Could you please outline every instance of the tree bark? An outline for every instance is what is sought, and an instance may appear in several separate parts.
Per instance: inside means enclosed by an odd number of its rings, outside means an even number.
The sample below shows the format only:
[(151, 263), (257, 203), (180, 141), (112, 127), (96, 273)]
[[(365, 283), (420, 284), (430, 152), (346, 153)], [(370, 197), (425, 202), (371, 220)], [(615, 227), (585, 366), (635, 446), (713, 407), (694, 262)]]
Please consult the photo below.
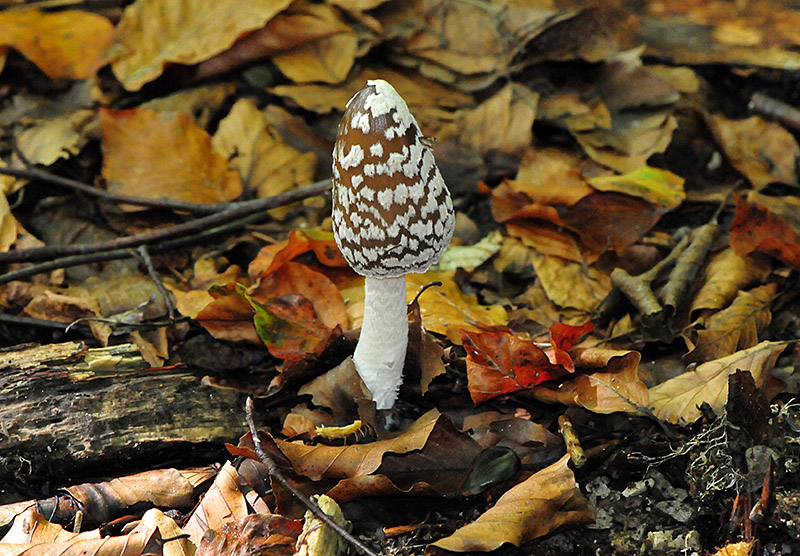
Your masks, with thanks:
[(224, 442), (235, 442), (248, 429), (244, 419), (244, 393), (202, 384), (203, 374), (184, 367), (150, 369), (135, 345), (129, 344), (89, 350), (81, 342), (42, 346), (22, 346), (0, 353), (0, 481), (53, 481), (62, 486), (73, 481), (73, 475), (108, 474), (138, 466), (154, 467), (195, 455), (216, 453), (224, 457)]

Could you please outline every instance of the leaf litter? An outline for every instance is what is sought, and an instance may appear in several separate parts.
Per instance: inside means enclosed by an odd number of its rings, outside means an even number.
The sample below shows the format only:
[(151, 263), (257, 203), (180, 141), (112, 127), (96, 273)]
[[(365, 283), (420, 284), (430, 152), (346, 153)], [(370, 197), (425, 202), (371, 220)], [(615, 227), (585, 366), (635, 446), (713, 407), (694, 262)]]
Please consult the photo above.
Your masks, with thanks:
[[(68, 455), (105, 482), (75, 485), (71, 477), (33, 473), (34, 463), (11, 468), (12, 454), (0, 453), (0, 549), (5, 553), (225, 554), (243, 552), (320, 554), (336, 545), (290, 490), (314, 497), (375, 551), (402, 554), (509, 551), (553, 554), (750, 553), (781, 554), (798, 543), (798, 449), (796, 275), (800, 259), (796, 128), (791, 127), (796, 41), (791, 8), (720, 3), (628, 6), (613, 2), (591, 9), (573, 2), (332, 0), (253, 3), (137, 0), (125, 6), (42, 10), (19, 6), (0, 12), (2, 203), (0, 207), (0, 262), (10, 274), (1, 289), (3, 347), (34, 341), (47, 345), (77, 338), (89, 345), (135, 343), (156, 373), (162, 364), (191, 367), (192, 350), (216, 353), (197, 371), (209, 388), (237, 388), (255, 395), (261, 440), (275, 467), (258, 462), (250, 432), (224, 454), (199, 463), (159, 438), (137, 447), (147, 464), (106, 466), (101, 445)], [(363, 316), (363, 280), (347, 267), (332, 237), (329, 201), (317, 192), (246, 218), (232, 210), (243, 202), (296, 192), (328, 178), (334, 128), (347, 100), (369, 79), (386, 79), (398, 89), (430, 137), (458, 213), (454, 242), (434, 271), (408, 277), (409, 348), (398, 408), (389, 418), (376, 412), (350, 358)], [(142, 249), (91, 250), (102, 242), (180, 226), (210, 212), (222, 214), (207, 234), (166, 242), (146, 235)], [(2, 412), (2, 434), (17, 437), (48, 427)], [(779, 117), (747, 112), (766, 98), (787, 101)], [(60, 247), (91, 246), (75, 260)], [(0, 391), (18, 393), (25, 384), (0, 382)], [(155, 411), (153, 431), (171, 422)], [(29, 247), (46, 248), (27, 260)]]

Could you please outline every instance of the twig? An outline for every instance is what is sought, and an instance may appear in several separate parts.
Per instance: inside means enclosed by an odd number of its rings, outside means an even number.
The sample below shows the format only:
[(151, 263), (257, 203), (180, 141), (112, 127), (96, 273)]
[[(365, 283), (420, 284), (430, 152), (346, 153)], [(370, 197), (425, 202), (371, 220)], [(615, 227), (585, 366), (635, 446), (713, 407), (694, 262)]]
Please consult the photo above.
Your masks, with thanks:
[(175, 315), (175, 308), (170, 295), (157, 272), (151, 258), (146, 245), (141, 245), (136, 249), (143, 262), (150, 278), (154, 282), (159, 293), (163, 298), (167, 314), (171, 320)]
[(197, 214), (211, 214), (220, 212), (238, 204), (239, 203), (222, 203), (210, 204), (194, 203), (164, 198), (156, 199), (110, 192), (72, 179), (60, 176), (39, 168), (31, 167), (23, 169), (0, 167), (0, 174), (31, 180), (37, 180), (61, 186), (108, 201), (153, 208), (160, 208)]
[(253, 214), (322, 194), (330, 188), (330, 178), (308, 186), (270, 197), (233, 204), (229, 209), (164, 229), (122, 237), (111, 241), (89, 244), (59, 245), (41, 247), (24, 250), (0, 253), (0, 264), (16, 262), (38, 262), (60, 257), (102, 252), (125, 248), (134, 248), (144, 244), (149, 244), (191, 234)]
[(0, 323), (21, 325), (27, 327), (37, 327), (57, 329), (66, 332), (71, 325), (70, 323), (65, 323), (47, 320), (31, 317), (12, 315), (0, 312)]
[(270, 477), (276, 480), (287, 489), (306, 507), (319, 519), (332, 529), (357, 550), (361, 553), (370, 556), (378, 556), (371, 550), (344, 528), (329, 517), (325, 512), (321, 510), (316, 502), (306, 496), (284, 476), (273, 459), (263, 449), (254, 420), (254, 407), (252, 398), (248, 397), (246, 401), (246, 420), (249, 426), (255, 451), (261, 462), (266, 465)]
[[(0, 285), (16, 280), (19, 280), (54, 270), (99, 262), (129, 258), (135, 256), (135, 252), (130, 249), (117, 249), (115, 250), (64, 257), (38, 264), (29, 266), (0, 275)], [(181, 248), (201, 242), (215, 236), (226, 233), (231, 233), (237, 229), (256, 222), (265, 217), (264, 213), (256, 213), (244, 217), (232, 222), (189, 236), (182, 237), (159, 243), (149, 245), (151, 252), (163, 252)]]

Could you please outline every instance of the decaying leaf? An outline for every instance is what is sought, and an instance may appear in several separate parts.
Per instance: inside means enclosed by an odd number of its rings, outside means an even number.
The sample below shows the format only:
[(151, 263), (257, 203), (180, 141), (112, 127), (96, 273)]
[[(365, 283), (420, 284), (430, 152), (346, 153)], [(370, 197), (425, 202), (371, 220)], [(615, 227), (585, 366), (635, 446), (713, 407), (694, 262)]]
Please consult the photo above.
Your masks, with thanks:
[(566, 377), (552, 386), (546, 385), (531, 391), (530, 395), (542, 401), (563, 403), (567, 405), (577, 405), (598, 413), (609, 413), (620, 412), (635, 413), (648, 404), (648, 390), (637, 374), (641, 357), (638, 352), (598, 348), (576, 349), (574, 351), (574, 360), (577, 370), (576, 374)]
[(800, 238), (795, 230), (781, 217), (772, 213), (762, 206), (748, 202), (739, 196), (736, 206), (736, 217), (731, 227), (730, 244), (736, 253), (742, 256), (758, 251), (774, 257), (795, 268), (800, 268)]
[(728, 396), (728, 375), (738, 370), (746, 370), (751, 373), (757, 386), (762, 387), (769, 377), (769, 372), (780, 354), (786, 347), (786, 343), (764, 341), (752, 347), (712, 361), (705, 362), (694, 369), (662, 383), (650, 389), (650, 405), (659, 418), (678, 424), (687, 424), (696, 421), (701, 415), (699, 407), (703, 402), (708, 403), (712, 410), (718, 414), (722, 411)]
[(224, 157), (213, 151), (211, 137), (193, 123), (190, 117), (183, 113), (161, 113), (140, 109), (117, 111), (103, 109), (100, 113), (104, 157), (103, 174), (111, 191), (144, 197), (165, 198), (201, 203), (216, 203), (230, 201), (242, 193), (241, 178)]
[(513, 487), (501, 496), (493, 507), (480, 516), (477, 520), (463, 527), (450, 536), (435, 542), (435, 547), (455, 552), (488, 552), (499, 548), (506, 543), (519, 547), (564, 525), (587, 523), (594, 521), (594, 509), (580, 491), (572, 471), (568, 466), (569, 457), (565, 455), (562, 459)]
[(721, 309), (734, 299), (740, 290), (755, 284), (762, 283), (766, 278), (770, 271), (769, 261), (761, 255), (754, 253), (742, 256), (730, 248), (724, 250), (712, 257), (706, 268), (700, 289), (692, 302), (691, 310), (694, 317), (699, 311)]
[(714, 360), (754, 346), (758, 343), (759, 337), (771, 320), (770, 304), (777, 290), (776, 284), (768, 284), (749, 291), (741, 291), (730, 306), (694, 324), (692, 329), (687, 330), (684, 337), (688, 337), (690, 350), (685, 359), (690, 362), (702, 362)]

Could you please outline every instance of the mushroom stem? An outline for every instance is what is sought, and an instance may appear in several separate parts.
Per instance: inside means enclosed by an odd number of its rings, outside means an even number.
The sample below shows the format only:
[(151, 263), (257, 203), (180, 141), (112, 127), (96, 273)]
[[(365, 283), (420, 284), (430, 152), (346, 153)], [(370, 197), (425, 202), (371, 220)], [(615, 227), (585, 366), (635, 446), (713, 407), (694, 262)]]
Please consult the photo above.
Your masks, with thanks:
[(390, 409), (394, 404), (402, 378), (408, 340), (408, 328), (405, 281), (404, 276), (389, 278), (365, 277), (365, 302), (363, 322), (358, 343), (353, 358), (357, 371), (367, 387), (371, 392), (378, 409)]

